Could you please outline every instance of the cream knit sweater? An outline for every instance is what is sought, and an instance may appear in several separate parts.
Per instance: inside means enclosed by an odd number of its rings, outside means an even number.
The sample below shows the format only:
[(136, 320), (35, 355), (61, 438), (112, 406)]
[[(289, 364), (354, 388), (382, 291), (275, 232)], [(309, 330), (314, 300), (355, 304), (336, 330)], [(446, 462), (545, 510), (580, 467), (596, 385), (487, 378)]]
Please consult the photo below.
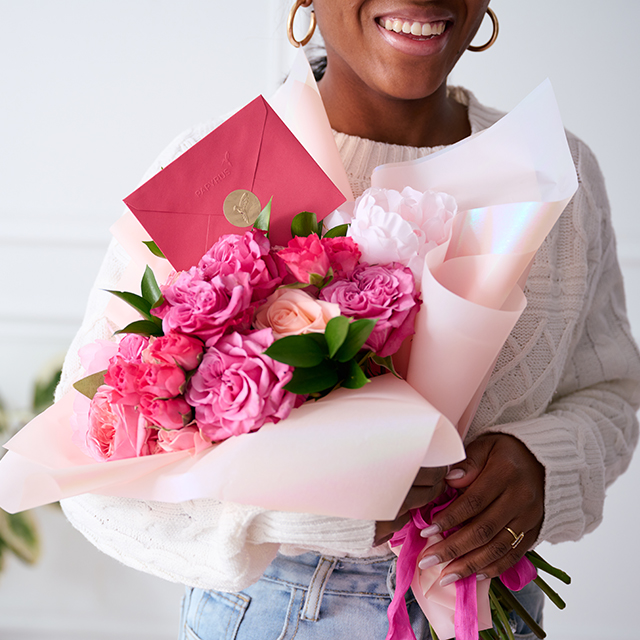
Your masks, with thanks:
[[(601, 522), (605, 488), (627, 468), (638, 437), (636, 414), (640, 401), (640, 356), (630, 333), (604, 182), (593, 154), (581, 141), (568, 136), (581, 187), (536, 256), (526, 287), (528, 306), (505, 345), (469, 433), (469, 440), (488, 432), (508, 433), (522, 440), (546, 468), (545, 518), (539, 539), (554, 542), (578, 539)], [(309, 549), (336, 555), (361, 556), (389, 551), (385, 548), (373, 550), (374, 522), (278, 512), (210, 500), (174, 504), (90, 495), (64, 500), (63, 508), (71, 523), (101, 550), (130, 566), (166, 579), (198, 587), (237, 591), (257, 580), (277, 553)], [(89, 302), (85, 320), (68, 354), (58, 394), (62, 394), (79, 374), (78, 348), (89, 341), (110, 337), (114, 329), (101, 316), (109, 295), (99, 291), (111, 288), (129, 261), (123, 250), (114, 242), (110, 247)], [(381, 163), (406, 161), (435, 151), (373, 142), (338, 133), (334, 135), (356, 196), (368, 187), (372, 169)], [(147, 173), (146, 180), (212, 130), (214, 123), (195, 128), (174, 141)], [(469, 92), (453, 88), (455, 99), (467, 105), (473, 133), (495, 123), (501, 114), (479, 104)]]

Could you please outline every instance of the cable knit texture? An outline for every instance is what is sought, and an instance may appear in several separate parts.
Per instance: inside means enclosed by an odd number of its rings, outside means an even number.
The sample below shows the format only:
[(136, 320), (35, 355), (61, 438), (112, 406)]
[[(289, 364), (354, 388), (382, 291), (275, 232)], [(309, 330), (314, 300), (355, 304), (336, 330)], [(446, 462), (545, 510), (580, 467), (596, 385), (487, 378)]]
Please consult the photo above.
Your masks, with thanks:
[[(569, 141), (581, 187), (537, 254), (525, 290), (529, 304), (504, 346), (469, 433), (469, 440), (489, 432), (509, 433), (524, 442), (546, 469), (545, 519), (539, 539), (554, 542), (576, 540), (601, 522), (605, 488), (627, 468), (639, 434), (635, 414), (640, 402), (640, 356), (630, 333), (604, 182), (594, 156), (585, 144), (569, 134)], [(209, 500), (172, 504), (93, 495), (85, 495), (63, 501), (63, 508), (71, 523), (101, 550), (128, 565), (169, 580), (203, 588), (237, 591), (257, 580), (278, 552), (291, 553), (310, 549), (334, 555), (363, 556), (388, 552), (388, 548), (373, 549), (374, 522), (279, 512)], [(112, 242), (90, 298), (85, 319), (67, 357), (58, 393), (59, 397), (80, 374), (77, 348), (98, 338), (108, 339), (115, 329), (102, 316), (109, 296), (101, 290), (112, 288), (130, 260), (119, 245)], [(378, 143), (335, 132), (335, 138), (354, 193), (359, 196), (370, 184), (371, 172), (376, 165), (419, 158), (436, 150)], [(145, 175), (143, 182), (214, 129), (215, 122), (196, 127), (175, 140)], [(502, 114), (479, 104), (469, 92), (453, 87), (450, 94), (467, 107), (473, 134), (495, 123)]]

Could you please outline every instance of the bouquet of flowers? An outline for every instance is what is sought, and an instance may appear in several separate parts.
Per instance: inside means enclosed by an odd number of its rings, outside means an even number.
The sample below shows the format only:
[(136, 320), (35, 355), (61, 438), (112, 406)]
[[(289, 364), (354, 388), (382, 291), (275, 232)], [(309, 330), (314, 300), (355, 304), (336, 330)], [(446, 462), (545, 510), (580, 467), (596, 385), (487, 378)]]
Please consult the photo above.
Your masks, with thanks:
[[(450, 465), (465, 457), (462, 442), (501, 347), (526, 305), (522, 289), (533, 256), (577, 188), (576, 175), (550, 88), (546, 83), (493, 127), (444, 151), (414, 162), (378, 167), (372, 177), (372, 188), (353, 202), (320, 97), (303, 56), (270, 105), (258, 98), (124, 200), (136, 216), (128, 214), (113, 232), (134, 260), (105, 313), (121, 330), (117, 340), (86, 346), (81, 355), (86, 374), (67, 395), (13, 438), (0, 465), (0, 505), (11, 512), (87, 492), (150, 500), (179, 501), (207, 497), (276, 509), (377, 520), (393, 520), (420, 466)], [(491, 625), (488, 580), (470, 590), (454, 585), (437, 590), (436, 581), (415, 567), (419, 552), (415, 533), (424, 514), (418, 513), (397, 541), (405, 588), (411, 585), (439, 637), (469, 638)], [(391, 632), (405, 633), (398, 589)], [(460, 611), (475, 619), (475, 627), (460, 625)], [(139, 295), (125, 290), (134, 281), (142, 283)], [(495, 600), (511, 607), (503, 593), (490, 599)]]

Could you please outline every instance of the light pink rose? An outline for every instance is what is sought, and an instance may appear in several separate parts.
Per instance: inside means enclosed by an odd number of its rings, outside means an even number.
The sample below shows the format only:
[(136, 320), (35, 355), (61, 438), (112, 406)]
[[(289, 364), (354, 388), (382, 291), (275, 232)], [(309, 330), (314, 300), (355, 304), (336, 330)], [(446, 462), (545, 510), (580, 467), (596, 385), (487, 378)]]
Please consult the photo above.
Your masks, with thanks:
[(196, 454), (211, 446), (211, 442), (204, 438), (197, 427), (185, 427), (175, 430), (161, 429), (158, 433), (158, 439), (157, 443), (159, 450), (166, 452), (172, 452), (189, 450), (194, 449)]
[(195, 408), (197, 424), (204, 436), (215, 442), (237, 435), (257, 430), (266, 422), (276, 422), (287, 417), (297, 401), (297, 396), (283, 389), (292, 376), (292, 367), (275, 361), (263, 353), (274, 342), (270, 328), (244, 335), (233, 333), (225, 336), (207, 350), (199, 367), (189, 382), (186, 397), (189, 404)]
[(280, 289), (267, 298), (266, 303), (257, 310), (253, 325), (258, 329), (272, 328), (274, 340), (291, 335), (298, 335), (308, 333), (323, 333), (329, 320), (334, 317), (340, 315), (340, 307), (336, 304), (319, 300), (302, 291), (294, 289)]
[(257, 301), (265, 298), (269, 295), (280, 285), (287, 274), (284, 264), (278, 256), (270, 252), (270, 243), (264, 232), (257, 230), (250, 230), (242, 235), (232, 234), (221, 236), (202, 258), (198, 266), (205, 280), (210, 280), (219, 275), (230, 275), (241, 272), (247, 273), (249, 277), (249, 286), (252, 291), (252, 300)]
[(336, 277), (342, 278), (347, 277), (351, 274), (357, 265), (361, 257), (361, 252), (357, 245), (352, 238), (346, 237), (336, 237), (334, 238), (322, 238), (322, 244), (327, 254), (332, 268)]
[(148, 346), (142, 353), (142, 357), (146, 363), (165, 363), (173, 365), (178, 365), (187, 371), (191, 371), (197, 367), (201, 359), (204, 348), (203, 342), (197, 338), (183, 334), (174, 332), (171, 332), (163, 336), (155, 338), (151, 338), (148, 342)]
[(135, 363), (142, 363), (142, 354), (149, 344), (149, 338), (138, 334), (125, 334), (120, 341), (118, 347), (118, 355), (128, 362)]
[(338, 304), (343, 315), (356, 319), (367, 318), (376, 319), (377, 323), (365, 346), (383, 358), (396, 352), (406, 337), (414, 334), (414, 322), (420, 303), (411, 270), (399, 264), (370, 266), (362, 263), (355, 269), (350, 278), (343, 280), (335, 280), (320, 292), (320, 298)]
[(104, 340), (98, 340), (84, 346), (79, 349), (78, 353), (82, 365), (87, 375), (91, 375), (107, 369), (110, 361), (118, 352), (118, 345), (116, 342)]
[(113, 402), (113, 390), (106, 386), (100, 386), (91, 401), (87, 410), (86, 403), (82, 403), (81, 411), (74, 403), (74, 418), (72, 422), (75, 428), (73, 439), (88, 455), (99, 461), (116, 460), (148, 455), (155, 449), (156, 430), (149, 428), (143, 416), (132, 407)]
[(289, 241), (287, 248), (280, 250), (278, 254), (296, 279), (301, 283), (311, 283), (311, 275), (317, 275), (323, 278), (327, 275), (330, 267), (330, 263), (329, 258), (319, 238), (316, 234), (312, 234), (306, 237), (301, 237), (297, 236)]
[(189, 271), (181, 273), (172, 284), (163, 288), (164, 303), (152, 312), (162, 319), (164, 333), (177, 332), (196, 335), (204, 341), (215, 340), (234, 328), (247, 328), (251, 317), (250, 305), (252, 294), (247, 273), (241, 272), (230, 275), (218, 275), (206, 281), (197, 267), (193, 267)]
[(146, 419), (150, 425), (167, 429), (179, 429), (192, 422), (192, 409), (183, 397), (172, 398), (168, 399), (154, 398), (150, 396), (143, 396), (137, 408)]

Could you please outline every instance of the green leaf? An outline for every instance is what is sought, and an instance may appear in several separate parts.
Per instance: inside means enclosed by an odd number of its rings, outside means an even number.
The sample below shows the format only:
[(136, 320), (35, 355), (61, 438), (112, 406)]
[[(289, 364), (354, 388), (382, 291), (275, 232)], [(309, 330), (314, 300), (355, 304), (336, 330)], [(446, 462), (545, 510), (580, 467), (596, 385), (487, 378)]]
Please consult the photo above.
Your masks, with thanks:
[(371, 333), (376, 324), (376, 320), (370, 319), (361, 319), (353, 322), (349, 325), (349, 329), (347, 337), (334, 358), (340, 362), (346, 362), (354, 358), (357, 353), (361, 349)]
[(307, 368), (296, 368), (293, 373), (291, 381), (284, 388), (286, 390), (296, 394), (305, 395), (323, 392), (334, 387), (340, 381), (333, 362), (325, 361), (315, 367)]
[(36, 525), (32, 517), (28, 512), (24, 512), (15, 514), (8, 514), (0, 509), (0, 542), (26, 563), (32, 564), (38, 559), (40, 551)]
[(261, 230), (266, 232), (267, 237), (269, 237), (270, 223), (273, 196), (262, 210), (258, 217), (254, 223), (253, 227), (258, 230)]
[(128, 325), (124, 328), (118, 331), (116, 331), (114, 335), (125, 333), (133, 333), (146, 336), (160, 336), (164, 335), (160, 321), (157, 317), (158, 322), (151, 320), (146, 320), (136, 321)]
[(143, 316), (149, 320), (153, 320), (150, 312), (152, 304), (144, 298), (136, 294), (129, 292), (116, 291), (112, 290), (107, 290), (112, 294), (126, 302)]
[(275, 341), (265, 352), (265, 354), (277, 361), (296, 367), (307, 368), (318, 366), (324, 360), (325, 354), (315, 338), (311, 338), (310, 335), (297, 335), (295, 336), (288, 336)]
[(369, 380), (358, 363), (353, 359), (347, 363), (348, 370), (347, 368), (346, 376), (340, 386), (350, 389), (358, 389), (367, 384)]
[(328, 354), (329, 358), (334, 358), (338, 350), (342, 345), (347, 337), (349, 329), (349, 319), (344, 316), (338, 316), (333, 318), (327, 323), (324, 334), (328, 348)]
[(88, 376), (79, 380), (73, 384), (74, 388), (89, 399), (93, 398), (98, 388), (104, 384), (105, 375), (108, 370), (104, 370)]
[(162, 298), (162, 293), (152, 270), (147, 265), (141, 283), (141, 289), (142, 297), (151, 304), (151, 308), (154, 308)]
[(551, 575), (567, 585), (571, 584), (571, 578), (567, 573), (560, 569), (551, 565), (535, 551), (530, 551), (525, 554), (528, 558), (537, 569), (545, 572)]
[(396, 371), (393, 362), (392, 356), (381, 357), (377, 355), (372, 355), (371, 360), (376, 364), (387, 369), (389, 371), (397, 378), (402, 379), (402, 378)]
[(292, 221), (291, 226), (291, 230), (292, 236), (303, 236), (305, 237), (314, 234), (319, 235), (319, 228), (316, 215), (315, 213), (307, 212), (305, 211), (295, 216)]
[(154, 241), (143, 241), (143, 242), (151, 252), (154, 256), (165, 259), (167, 259)]
[(328, 230), (323, 237), (325, 238), (346, 237), (350, 224), (341, 224)]

